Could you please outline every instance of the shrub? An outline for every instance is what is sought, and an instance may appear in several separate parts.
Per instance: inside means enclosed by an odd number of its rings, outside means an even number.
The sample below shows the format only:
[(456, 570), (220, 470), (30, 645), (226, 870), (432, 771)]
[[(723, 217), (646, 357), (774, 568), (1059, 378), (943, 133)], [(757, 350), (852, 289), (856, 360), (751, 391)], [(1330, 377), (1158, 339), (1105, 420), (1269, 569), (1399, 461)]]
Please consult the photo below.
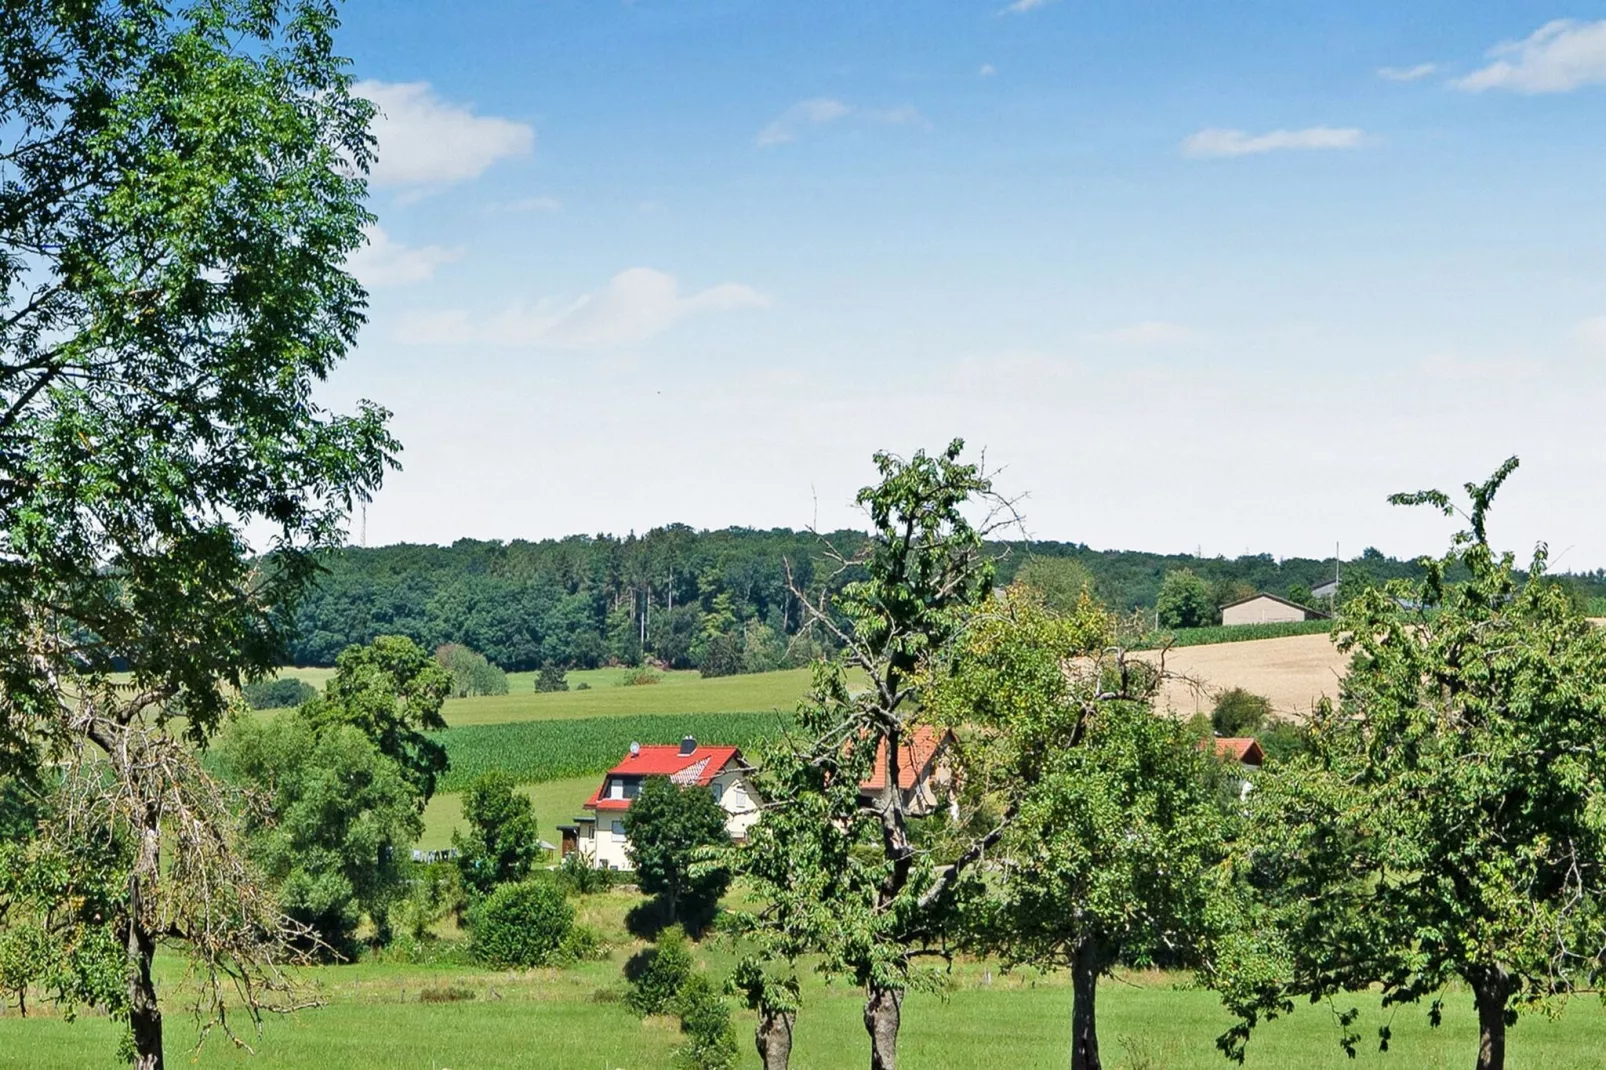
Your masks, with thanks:
[(648, 668), (641, 668), (629, 673), (619, 681), (619, 686), (641, 686), (658, 684), (661, 680), (660, 674)]
[(468, 988), (456, 985), (427, 986), (420, 992), (419, 1001), (425, 1003), (447, 1003), (463, 1001), (470, 1001), (476, 998), (476, 993)]
[(715, 984), (703, 973), (691, 975), (682, 985), (673, 1008), (680, 1018), (682, 1032), (687, 1038), (687, 1042), (675, 1050), (672, 1065), (685, 1070), (732, 1070), (738, 1062), (737, 1040), (729, 1007)]
[(607, 947), (600, 934), (595, 929), (581, 925), (572, 925), (558, 951), (556, 960), (565, 963), (575, 963), (598, 960), (606, 956)]
[(536, 693), (548, 693), (565, 692), (569, 690), (565, 671), (562, 667), (549, 663), (540, 670), (535, 682), (534, 686)]
[(1230, 737), (1254, 736), (1268, 721), (1271, 711), (1270, 700), (1240, 688), (1232, 688), (1222, 693), (1218, 698), (1211, 716), (1212, 727), (1217, 734)]
[(545, 965), (558, 959), (573, 926), (574, 913), (560, 888), (551, 881), (537, 879), (498, 887), (471, 913), (472, 945), (476, 957), (486, 964), (498, 967), (529, 967)]
[(272, 680), (262, 680), (249, 683), (242, 688), (242, 697), (252, 709), (277, 709), (298, 707), (318, 694), (316, 689), (302, 679), (286, 677)]
[(558, 879), (567, 890), (580, 895), (587, 895), (605, 891), (612, 887), (614, 880), (614, 872), (591, 864), (581, 853), (575, 851), (564, 857), (558, 872)]
[(671, 1012), (682, 987), (694, 972), (694, 962), (689, 942), (684, 931), (677, 926), (670, 926), (660, 934), (656, 946), (639, 953), (626, 964), (625, 973), (630, 985), (626, 1000), (631, 1009), (641, 1016)]
[(590, 690), (592, 686), (586, 682), (580, 682), (573, 690), (579, 691)]

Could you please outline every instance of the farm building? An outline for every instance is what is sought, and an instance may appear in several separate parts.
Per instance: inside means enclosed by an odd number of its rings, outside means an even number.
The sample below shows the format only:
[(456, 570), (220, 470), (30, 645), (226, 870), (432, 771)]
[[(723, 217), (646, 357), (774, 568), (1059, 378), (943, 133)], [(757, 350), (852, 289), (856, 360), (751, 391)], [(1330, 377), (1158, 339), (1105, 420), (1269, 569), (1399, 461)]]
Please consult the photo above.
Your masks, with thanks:
[(1340, 582), (1336, 579), (1326, 581), (1311, 588), (1311, 592), (1314, 597), (1320, 599), (1331, 599), (1337, 596)]
[(689, 735), (678, 745), (632, 745), (624, 759), (607, 772), (600, 787), (582, 807), (590, 813), (577, 817), (573, 825), (561, 826), (563, 856), (577, 851), (600, 868), (631, 869), (623, 818), (648, 776), (666, 776), (675, 784), (707, 787), (726, 814), (726, 829), (733, 839), (742, 840), (759, 813), (746, 776), (748, 769), (737, 748), (728, 746), (701, 746)]
[(1251, 624), (1295, 622), (1326, 618), (1326, 614), (1268, 593), (1261, 593), (1224, 606), (1221, 610), (1223, 625), (1231, 626)]

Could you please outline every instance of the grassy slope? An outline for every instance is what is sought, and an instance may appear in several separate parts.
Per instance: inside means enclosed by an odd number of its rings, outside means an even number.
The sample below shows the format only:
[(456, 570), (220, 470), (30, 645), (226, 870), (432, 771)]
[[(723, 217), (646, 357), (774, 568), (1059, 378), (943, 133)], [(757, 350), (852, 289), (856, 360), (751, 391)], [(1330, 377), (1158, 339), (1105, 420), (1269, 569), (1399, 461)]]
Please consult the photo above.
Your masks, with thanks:
[[(791, 710), (809, 685), (809, 671), (803, 669), (702, 680), (696, 672), (666, 673), (658, 684), (639, 686), (618, 686), (603, 676), (588, 690), (541, 694), (533, 692), (533, 681), (521, 679), (522, 673), (510, 678), (510, 695), (449, 700), (442, 713), (451, 726), (667, 713), (719, 713), (778, 709)], [(571, 689), (588, 674), (569, 673)], [(600, 670), (596, 672), (618, 674), (620, 670)]]
[[(517, 789), (532, 799), (535, 814), (540, 824), (542, 838), (555, 845), (561, 842), (556, 826), (560, 823), (570, 823), (573, 817), (581, 812), (580, 806), (598, 786), (601, 778), (598, 774), (526, 785)], [(451, 847), (452, 830), (466, 828), (462, 816), (462, 794), (458, 792), (440, 793), (432, 798), (423, 815), (425, 828), (416, 846), (426, 851)]]

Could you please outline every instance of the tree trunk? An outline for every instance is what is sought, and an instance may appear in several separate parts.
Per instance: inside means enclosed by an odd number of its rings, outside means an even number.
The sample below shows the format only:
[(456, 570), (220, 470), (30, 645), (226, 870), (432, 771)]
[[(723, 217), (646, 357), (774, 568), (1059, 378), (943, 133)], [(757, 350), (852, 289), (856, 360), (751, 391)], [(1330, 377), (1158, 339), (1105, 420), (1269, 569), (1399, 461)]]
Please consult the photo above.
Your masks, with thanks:
[(1073, 983), (1071, 1070), (1100, 1070), (1101, 1066), (1096, 1029), (1096, 992), (1098, 976), (1102, 965), (1098, 949), (1094, 941), (1085, 939), (1077, 948), (1072, 967)]
[(159, 817), (153, 805), (147, 808), (134, 866), (129, 878), (128, 929), (125, 945), (127, 960), (129, 992), (129, 1020), (133, 1045), (135, 1070), (163, 1070), (162, 1037), (162, 1019), (152, 975), (156, 939), (147, 924), (145, 893), (159, 877)]
[(864, 1012), (864, 1022), (871, 1039), (871, 1070), (895, 1070), (898, 1035), (901, 1021), (902, 990), (873, 985), (869, 987)]
[(795, 1021), (795, 1011), (774, 1010), (761, 1008), (755, 1037), (756, 1045), (764, 1070), (788, 1070), (793, 1038), (793, 1029)]
[(1508, 990), (1506, 974), (1503, 968), (1497, 966), (1491, 968), (1476, 980), (1473, 985), (1480, 1026), (1480, 1041), (1476, 1070), (1503, 1070), (1505, 1063), (1506, 1013)]

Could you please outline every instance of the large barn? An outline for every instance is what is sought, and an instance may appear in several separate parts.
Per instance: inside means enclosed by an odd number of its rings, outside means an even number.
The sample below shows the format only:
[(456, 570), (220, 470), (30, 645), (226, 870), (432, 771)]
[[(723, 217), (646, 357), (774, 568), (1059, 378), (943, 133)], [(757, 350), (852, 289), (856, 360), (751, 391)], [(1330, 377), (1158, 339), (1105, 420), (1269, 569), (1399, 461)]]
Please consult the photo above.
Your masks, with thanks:
[(1229, 626), (1251, 624), (1296, 622), (1315, 619), (1325, 619), (1328, 615), (1269, 593), (1260, 593), (1222, 607), (1222, 624)]

